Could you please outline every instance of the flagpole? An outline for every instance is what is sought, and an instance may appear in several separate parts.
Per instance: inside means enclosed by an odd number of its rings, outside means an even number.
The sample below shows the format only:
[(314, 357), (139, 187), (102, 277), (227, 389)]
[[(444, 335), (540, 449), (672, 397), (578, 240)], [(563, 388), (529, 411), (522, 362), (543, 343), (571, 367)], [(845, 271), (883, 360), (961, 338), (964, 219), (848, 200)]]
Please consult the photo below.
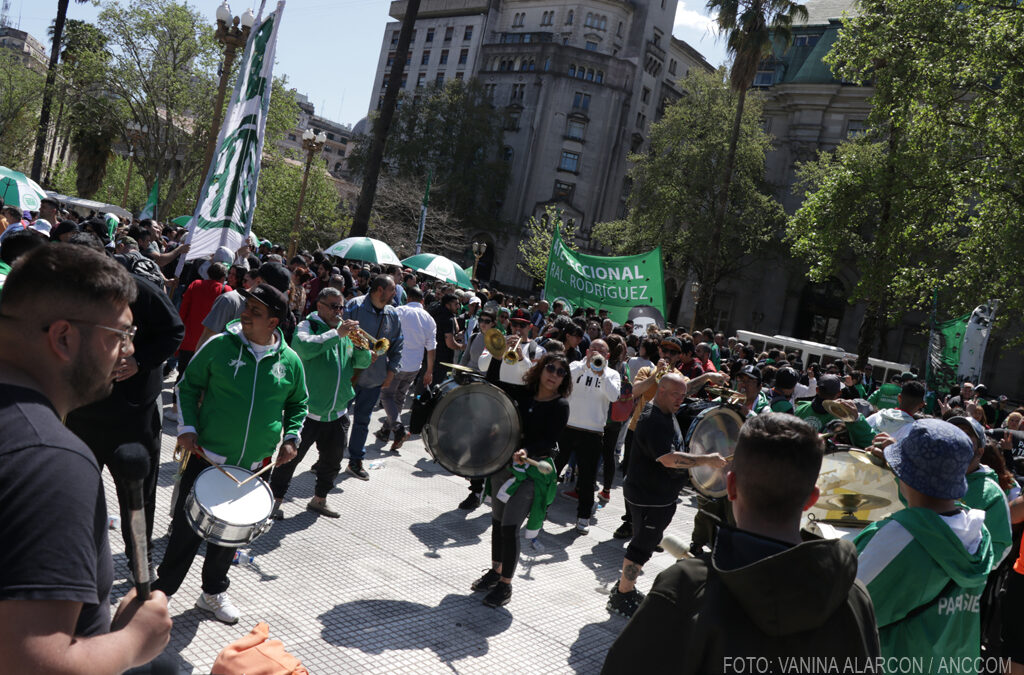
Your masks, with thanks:
[(421, 210), (420, 217), (415, 245), (415, 255), (419, 255), (422, 251), (422, 244), (425, 231), (425, 225), (428, 207), (430, 186), (432, 178), (432, 168), (429, 173), (424, 196), (421, 206)]

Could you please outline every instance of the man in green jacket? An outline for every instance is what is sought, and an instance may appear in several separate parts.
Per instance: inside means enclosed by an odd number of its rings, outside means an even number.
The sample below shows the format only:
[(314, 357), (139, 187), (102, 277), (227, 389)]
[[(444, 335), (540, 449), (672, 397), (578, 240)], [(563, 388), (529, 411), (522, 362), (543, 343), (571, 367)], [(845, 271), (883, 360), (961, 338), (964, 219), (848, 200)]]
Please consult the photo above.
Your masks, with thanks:
[[(837, 418), (823, 407), (822, 402), (826, 400), (838, 400), (841, 392), (841, 382), (837, 375), (827, 374), (818, 379), (815, 397), (810, 401), (799, 402), (796, 406), (794, 415), (809, 423), (819, 432), (824, 431), (827, 424)], [(866, 448), (870, 446), (875, 434), (865, 419), (863, 415), (858, 412), (854, 403), (850, 401), (840, 401), (852, 413), (857, 415), (857, 419), (845, 424), (852, 444), (859, 448)]]
[[(297, 456), (296, 442), (307, 412), (307, 396), (304, 371), (300, 359), (286, 343), (278, 325), (289, 308), (285, 295), (266, 283), (242, 292), (247, 302), (240, 319), (229, 323), (224, 332), (208, 340), (195, 354), (177, 388), (179, 405), (178, 443), (184, 451), (197, 455), (182, 472), (178, 499), (174, 506), (172, 532), (153, 587), (171, 597), (185, 579), (202, 539), (192, 530), (185, 513), (185, 502), (199, 474), (211, 464), (227, 464), (255, 470), (266, 464), (280, 441), (276, 465), (282, 465)], [(214, 613), (217, 619), (233, 625), (241, 614), (225, 593), (229, 585), (228, 574), (236, 549), (208, 543), (202, 573), (202, 592), (195, 606)]]
[(370, 365), (371, 353), (365, 349), (356, 349), (348, 334), (359, 327), (358, 321), (341, 319), (345, 303), (342, 293), (334, 287), (325, 287), (319, 292), (315, 310), (299, 323), (291, 345), (303, 363), (309, 395), (308, 412), (301, 434), (296, 458), (274, 469), (269, 482), (275, 498), (274, 519), (279, 520), (285, 517), (280, 507), (296, 468), (315, 441), (320, 456), (313, 468), (316, 474), (314, 495), (306, 509), (335, 519), (341, 514), (327, 506), (326, 499), (340, 470), (350, 424), (346, 409), (354, 394), (352, 382), (354, 369), (364, 369)]
[(899, 490), (909, 507), (870, 525), (853, 540), (859, 553), (857, 578), (867, 585), (875, 610), (884, 659), (922, 658), (927, 672), (937, 672), (940, 658), (974, 662), (980, 657), (980, 605), (988, 574), (995, 565), (992, 542), (983, 511), (969, 510), (959, 503), (968, 491), (966, 472), (974, 456), (974, 448), (968, 435), (948, 422), (935, 419), (916, 420), (898, 443), (885, 448), (885, 458), (899, 480)]

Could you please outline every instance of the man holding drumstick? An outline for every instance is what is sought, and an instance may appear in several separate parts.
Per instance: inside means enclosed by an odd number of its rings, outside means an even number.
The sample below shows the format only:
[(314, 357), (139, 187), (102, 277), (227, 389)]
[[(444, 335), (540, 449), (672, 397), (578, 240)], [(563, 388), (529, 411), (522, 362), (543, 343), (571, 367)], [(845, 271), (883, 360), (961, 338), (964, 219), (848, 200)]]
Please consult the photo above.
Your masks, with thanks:
[[(224, 332), (210, 339), (195, 353), (177, 388), (179, 404), (179, 427), (178, 442), (183, 449), (207, 461), (191, 460), (183, 471), (174, 513), (171, 536), (153, 588), (172, 596), (184, 580), (202, 541), (187, 522), (184, 504), (199, 474), (211, 464), (228, 464), (255, 471), (266, 464), (284, 433), (275, 465), (282, 466), (297, 455), (296, 441), (306, 418), (308, 398), (302, 361), (286, 343), (278, 325), (288, 308), (286, 296), (268, 284), (261, 284), (248, 291), (240, 291), (247, 302), (240, 319), (229, 323)], [(225, 593), (230, 583), (227, 577), (236, 549), (208, 543), (202, 574), (202, 592), (195, 606), (213, 613), (218, 620), (232, 625), (241, 615)]]

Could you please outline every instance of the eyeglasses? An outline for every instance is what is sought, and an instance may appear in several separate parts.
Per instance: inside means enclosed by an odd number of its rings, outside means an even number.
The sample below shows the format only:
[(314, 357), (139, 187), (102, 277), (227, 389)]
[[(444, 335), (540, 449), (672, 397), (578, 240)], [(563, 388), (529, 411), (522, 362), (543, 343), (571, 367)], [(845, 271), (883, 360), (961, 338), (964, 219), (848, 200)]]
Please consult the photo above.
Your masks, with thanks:
[(335, 303), (331, 303), (321, 302), (324, 306), (334, 311), (340, 311), (344, 306), (343, 304)]
[(564, 368), (553, 363), (550, 363), (545, 366), (544, 371), (554, 374), (559, 377), (564, 377), (568, 371)]
[(482, 318), (478, 320), (480, 324), (493, 324), (493, 320), (486, 318)]
[[(121, 338), (120, 347), (121, 352), (127, 351), (131, 345), (137, 332), (137, 326), (131, 326), (126, 329), (119, 329), (88, 321), (75, 319), (64, 319), (70, 323), (76, 323), (88, 325), (111, 332), (119, 334)], [(50, 328), (52, 324), (42, 327), (42, 332), (47, 332)]]
[(681, 350), (673, 348), (666, 348), (662, 347), (660, 351), (664, 354), (681, 354)]

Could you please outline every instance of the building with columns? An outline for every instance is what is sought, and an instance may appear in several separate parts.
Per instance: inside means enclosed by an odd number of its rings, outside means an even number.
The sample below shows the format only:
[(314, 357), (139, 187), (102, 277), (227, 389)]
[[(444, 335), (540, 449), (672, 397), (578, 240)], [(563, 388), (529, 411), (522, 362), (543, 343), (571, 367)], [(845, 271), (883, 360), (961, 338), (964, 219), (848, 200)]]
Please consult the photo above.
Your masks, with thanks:
[[(671, 36), (677, 0), (628, 1), (624, 0), (422, 0), (403, 81), (403, 91), (412, 96), (428, 84), (476, 77), (486, 88), (495, 107), (508, 112), (504, 156), (511, 164), (511, 177), (499, 220), (505, 224), (469, 232), (471, 240), (488, 242), (488, 249), (478, 268), (478, 276), (512, 287), (528, 288), (531, 282), (517, 268), (517, 247), (525, 222), (532, 216), (543, 214), (547, 205), (555, 203), (576, 226), (578, 243), (585, 252), (598, 250), (590, 238), (593, 224), (625, 215), (627, 156), (645, 148), (650, 124), (659, 118), (665, 106), (683, 95), (676, 82), (694, 68), (713, 69), (695, 49)], [(390, 14), (397, 20), (386, 27), (371, 102), (371, 114), (380, 106), (406, 6), (405, 0), (391, 3)]]

